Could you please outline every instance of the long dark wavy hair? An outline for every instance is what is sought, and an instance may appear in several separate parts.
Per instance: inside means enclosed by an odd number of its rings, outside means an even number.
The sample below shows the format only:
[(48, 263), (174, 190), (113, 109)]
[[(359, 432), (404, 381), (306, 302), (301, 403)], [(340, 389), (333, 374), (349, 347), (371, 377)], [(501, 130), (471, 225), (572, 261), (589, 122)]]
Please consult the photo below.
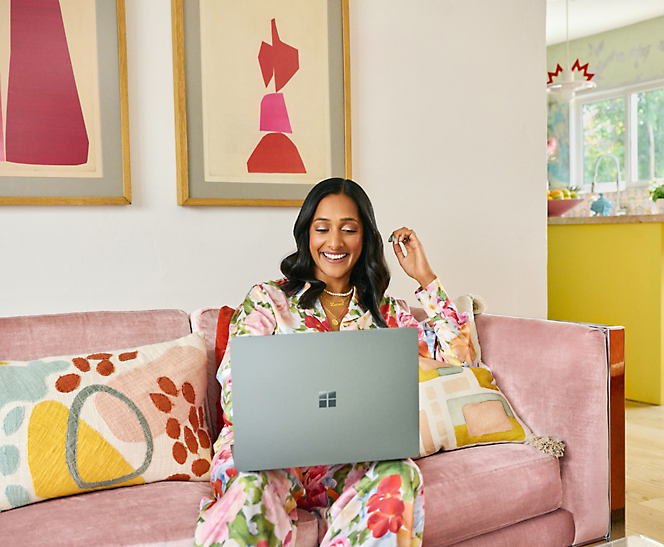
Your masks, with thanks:
[(326, 287), (325, 283), (315, 278), (315, 264), (309, 248), (309, 231), (316, 210), (321, 200), (330, 194), (343, 194), (351, 198), (356, 204), (363, 227), (363, 238), (361, 254), (351, 273), (350, 282), (357, 290), (357, 299), (360, 306), (364, 311), (370, 311), (376, 324), (382, 327), (388, 327), (379, 310), (380, 304), (390, 280), (390, 273), (384, 255), (382, 239), (377, 227), (372, 205), (367, 195), (361, 187), (352, 180), (340, 178), (331, 178), (319, 182), (308, 194), (301, 208), (293, 229), (297, 250), (281, 261), (281, 271), (286, 277), (286, 281), (282, 286), (282, 290), (291, 296), (301, 290), (307, 282), (311, 285), (300, 298), (299, 305), (303, 308), (313, 308), (316, 300)]

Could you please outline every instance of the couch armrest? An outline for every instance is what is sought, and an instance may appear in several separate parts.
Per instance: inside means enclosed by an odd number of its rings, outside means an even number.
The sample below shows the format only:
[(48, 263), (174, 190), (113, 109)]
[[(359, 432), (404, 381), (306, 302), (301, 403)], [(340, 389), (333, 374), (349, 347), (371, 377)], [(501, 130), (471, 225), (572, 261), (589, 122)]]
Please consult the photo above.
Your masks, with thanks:
[(565, 456), (560, 460), (563, 486), (563, 507), (573, 514), (576, 528), (575, 539), (576, 544), (607, 536), (610, 531), (609, 427), (608, 392), (610, 370), (608, 358), (607, 333), (601, 329), (582, 324), (481, 314), (475, 317), (484, 362), (492, 371), (500, 388), (508, 398), (517, 413), (536, 434), (557, 436), (566, 442)]

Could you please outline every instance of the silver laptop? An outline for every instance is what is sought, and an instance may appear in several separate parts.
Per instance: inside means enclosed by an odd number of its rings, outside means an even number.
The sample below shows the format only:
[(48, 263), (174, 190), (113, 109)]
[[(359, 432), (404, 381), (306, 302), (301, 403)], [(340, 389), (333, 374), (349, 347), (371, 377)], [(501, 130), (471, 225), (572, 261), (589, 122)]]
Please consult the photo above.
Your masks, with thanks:
[(250, 336), (231, 339), (234, 440), (233, 456), (237, 470), (246, 471), (408, 458), (417, 456), (419, 449), (417, 328), (384, 328), (380, 329), (318, 333), (314, 332), (272, 336)]

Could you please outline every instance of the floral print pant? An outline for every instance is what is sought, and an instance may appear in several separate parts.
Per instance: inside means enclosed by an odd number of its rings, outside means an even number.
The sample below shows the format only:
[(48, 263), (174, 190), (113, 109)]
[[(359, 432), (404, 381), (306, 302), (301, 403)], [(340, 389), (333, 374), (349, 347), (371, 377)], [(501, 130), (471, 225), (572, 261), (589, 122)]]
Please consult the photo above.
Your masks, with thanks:
[(266, 471), (251, 473), (239, 472), (235, 469), (230, 448), (215, 455), (211, 472), (211, 482), (216, 499), (203, 501), (195, 535), (195, 546), (252, 547), (295, 547), (297, 528), (297, 506), (312, 511), (319, 517), (319, 531), (320, 547), (371, 547), (380, 542), (382, 546), (409, 547), (420, 547), (424, 523), (424, 503), (422, 478), (419, 469), (412, 460), (375, 462)]

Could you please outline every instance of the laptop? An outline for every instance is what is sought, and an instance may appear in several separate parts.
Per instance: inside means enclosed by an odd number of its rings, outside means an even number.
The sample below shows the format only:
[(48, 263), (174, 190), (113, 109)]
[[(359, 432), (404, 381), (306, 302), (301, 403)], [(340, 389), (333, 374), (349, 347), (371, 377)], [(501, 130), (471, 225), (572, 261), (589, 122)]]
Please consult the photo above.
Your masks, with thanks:
[(396, 459), (416, 457), (419, 451), (418, 337), (416, 328), (383, 328), (351, 331), (294, 333), (285, 335), (236, 337), (231, 339), (231, 353), (234, 429), (233, 456), (237, 470), (249, 471)]

